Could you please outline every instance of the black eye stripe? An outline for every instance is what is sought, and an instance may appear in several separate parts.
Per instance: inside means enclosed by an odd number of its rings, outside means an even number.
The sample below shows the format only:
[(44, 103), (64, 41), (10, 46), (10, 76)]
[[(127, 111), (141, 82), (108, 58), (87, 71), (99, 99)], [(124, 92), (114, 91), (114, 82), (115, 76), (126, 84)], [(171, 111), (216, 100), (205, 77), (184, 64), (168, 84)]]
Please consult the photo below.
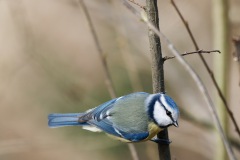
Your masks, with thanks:
[(160, 100), (157, 101), (163, 106), (163, 107), (166, 111), (166, 113), (170, 118), (173, 122), (174, 121), (172, 115), (172, 113), (168, 110), (166, 108)]
[(169, 116), (173, 115), (172, 114), (170, 111), (166, 110), (166, 114)]
[(162, 105), (165, 110), (167, 115), (171, 114), (172, 113), (168, 110), (166, 108), (160, 100), (157, 101), (161, 104), (161, 107)]

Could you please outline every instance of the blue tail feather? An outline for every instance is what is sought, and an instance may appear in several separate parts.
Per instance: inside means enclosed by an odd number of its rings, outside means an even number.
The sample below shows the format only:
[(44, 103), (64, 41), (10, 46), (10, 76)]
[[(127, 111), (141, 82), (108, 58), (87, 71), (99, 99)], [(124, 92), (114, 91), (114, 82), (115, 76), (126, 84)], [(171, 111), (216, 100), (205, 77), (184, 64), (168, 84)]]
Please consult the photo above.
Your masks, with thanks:
[(74, 126), (79, 125), (77, 126), (89, 125), (86, 123), (79, 123), (78, 121), (79, 117), (80, 117), (85, 114), (83, 113), (73, 113), (61, 114), (56, 113), (52, 114), (49, 114), (48, 117), (48, 126), (53, 128), (56, 127), (70, 126)]

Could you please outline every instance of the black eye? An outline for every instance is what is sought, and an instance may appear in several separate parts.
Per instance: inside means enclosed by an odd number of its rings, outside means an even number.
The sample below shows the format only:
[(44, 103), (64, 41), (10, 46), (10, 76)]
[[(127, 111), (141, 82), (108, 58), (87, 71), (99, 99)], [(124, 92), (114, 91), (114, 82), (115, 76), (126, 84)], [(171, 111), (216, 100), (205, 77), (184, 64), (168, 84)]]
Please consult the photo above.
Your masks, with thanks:
[(171, 116), (172, 113), (171, 112), (167, 110), (166, 113), (168, 116)]

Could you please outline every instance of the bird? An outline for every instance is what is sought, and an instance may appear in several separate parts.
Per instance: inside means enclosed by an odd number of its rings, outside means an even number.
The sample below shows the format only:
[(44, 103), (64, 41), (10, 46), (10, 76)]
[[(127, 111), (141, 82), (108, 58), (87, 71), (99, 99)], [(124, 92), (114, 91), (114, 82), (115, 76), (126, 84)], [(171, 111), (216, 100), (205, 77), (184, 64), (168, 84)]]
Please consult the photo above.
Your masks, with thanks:
[(123, 142), (140, 142), (149, 140), (154, 142), (159, 143), (163, 142), (170, 143), (170, 141), (162, 139), (156, 138), (156, 136), (159, 132), (168, 127), (173, 125), (176, 127), (178, 127), (179, 110), (177, 105), (172, 98), (163, 92), (152, 94), (144, 92), (136, 92), (110, 100), (94, 108), (88, 110), (82, 113), (53, 113), (48, 115), (48, 127), (53, 128), (67, 126), (80, 126), (84, 129), (95, 132), (104, 132), (111, 137), (119, 140)]

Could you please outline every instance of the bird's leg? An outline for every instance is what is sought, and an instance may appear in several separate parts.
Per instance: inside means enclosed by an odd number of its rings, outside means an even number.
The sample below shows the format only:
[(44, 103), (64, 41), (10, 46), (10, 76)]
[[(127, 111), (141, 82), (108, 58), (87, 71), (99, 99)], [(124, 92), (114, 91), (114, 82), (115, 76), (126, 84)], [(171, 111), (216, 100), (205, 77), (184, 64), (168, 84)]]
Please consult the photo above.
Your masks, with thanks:
[(156, 137), (155, 138), (151, 138), (153, 139), (149, 140), (159, 144), (169, 145), (171, 142), (169, 139), (160, 139)]

